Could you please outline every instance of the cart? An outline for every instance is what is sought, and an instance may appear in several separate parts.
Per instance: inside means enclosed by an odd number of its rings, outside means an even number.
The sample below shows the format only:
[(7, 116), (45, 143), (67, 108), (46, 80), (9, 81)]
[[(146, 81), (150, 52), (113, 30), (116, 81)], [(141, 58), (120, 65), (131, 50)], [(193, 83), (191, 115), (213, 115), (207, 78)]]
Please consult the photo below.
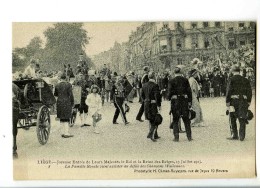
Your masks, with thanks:
[(51, 125), (50, 112), (49, 108), (51, 108), (56, 102), (55, 98), (51, 89), (45, 81), (41, 79), (29, 79), (27, 80), (23, 80), (13, 81), (13, 83), (17, 85), (20, 90), (20, 94), (19, 98), (21, 103), (20, 106), (19, 119), (17, 127), (18, 129), (21, 128), (27, 129), (31, 127), (36, 126), (37, 137), (40, 144), (44, 145), (47, 143), (50, 133)]

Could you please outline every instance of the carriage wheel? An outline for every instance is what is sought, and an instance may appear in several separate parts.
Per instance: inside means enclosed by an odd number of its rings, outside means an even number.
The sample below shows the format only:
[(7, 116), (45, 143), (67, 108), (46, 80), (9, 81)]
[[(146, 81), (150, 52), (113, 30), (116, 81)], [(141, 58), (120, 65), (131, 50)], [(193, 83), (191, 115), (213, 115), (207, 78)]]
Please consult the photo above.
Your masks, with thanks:
[(51, 125), (50, 119), (50, 115), (49, 110), (46, 106), (42, 106), (39, 110), (37, 117), (37, 123), (36, 127), (37, 135), (39, 143), (43, 145), (47, 143), (49, 137)]

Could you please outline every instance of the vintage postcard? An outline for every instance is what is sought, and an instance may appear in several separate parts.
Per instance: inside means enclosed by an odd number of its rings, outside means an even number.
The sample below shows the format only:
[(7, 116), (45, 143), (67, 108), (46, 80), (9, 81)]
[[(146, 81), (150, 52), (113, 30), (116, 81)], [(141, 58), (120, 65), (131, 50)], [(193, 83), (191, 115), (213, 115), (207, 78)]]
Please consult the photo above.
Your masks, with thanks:
[(256, 178), (256, 125), (255, 121), (256, 81), (256, 21), (196, 21), (141, 22), (32, 22), (12, 22), (13, 40), (12, 52), (13, 122), (13, 180), (96, 180), (171, 179)]

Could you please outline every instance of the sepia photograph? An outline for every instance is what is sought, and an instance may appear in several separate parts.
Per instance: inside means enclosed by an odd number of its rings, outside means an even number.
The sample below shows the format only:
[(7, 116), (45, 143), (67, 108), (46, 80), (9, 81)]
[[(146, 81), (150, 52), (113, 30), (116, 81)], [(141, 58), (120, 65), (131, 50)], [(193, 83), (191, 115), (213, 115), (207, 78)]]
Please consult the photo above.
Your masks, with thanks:
[(259, 70), (258, 58), (260, 2), (256, 0), (221, 0), (215, 1), (199, 0), (165, 1), (113, 0), (98, 0), (94, 1), (74, 0), (55, 1), (51, 0), (37, 1), (29, 0), (23, 1), (9, 0), (0, 2), (0, 52), (1, 56), (0, 129), (0, 187), (169, 187), (260, 187), (259, 168), (259, 122), (258, 118)]
[(161, 21), (115, 22), (12, 22), (12, 117), (13, 127), (12, 134), (13, 176), (14, 180), (105, 180), (134, 179), (202, 179), (225, 178), (256, 178), (256, 124), (255, 120), (256, 94), (256, 28), (257, 24), (255, 20), (224, 21), (209, 21), (205, 19), (200, 21)]

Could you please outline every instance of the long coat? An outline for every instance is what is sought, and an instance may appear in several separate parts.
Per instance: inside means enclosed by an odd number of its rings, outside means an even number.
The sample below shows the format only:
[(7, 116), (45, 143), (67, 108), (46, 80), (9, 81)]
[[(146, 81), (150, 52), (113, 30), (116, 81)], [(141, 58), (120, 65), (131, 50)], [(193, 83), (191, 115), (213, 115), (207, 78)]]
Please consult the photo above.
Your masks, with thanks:
[(70, 119), (71, 117), (72, 112), (72, 108), (74, 105), (74, 99), (72, 91), (72, 85), (64, 80), (56, 85), (54, 95), (58, 97), (57, 100), (57, 118), (64, 119)]
[[(155, 83), (155, 81), (149, 81), (145, 83), (144, 83), (142, 88), (142, 92), (141, 95), (144, 102), (144, 106), (145, 118), (153, 122), (156, 114), (158, 113), (158, 111), (157, 107), (160, 107), (161, 105), (161, 97), (159, 88), (158, 84)], [(152, 100), (156, 102), (155, 103), (151, 103)]]

